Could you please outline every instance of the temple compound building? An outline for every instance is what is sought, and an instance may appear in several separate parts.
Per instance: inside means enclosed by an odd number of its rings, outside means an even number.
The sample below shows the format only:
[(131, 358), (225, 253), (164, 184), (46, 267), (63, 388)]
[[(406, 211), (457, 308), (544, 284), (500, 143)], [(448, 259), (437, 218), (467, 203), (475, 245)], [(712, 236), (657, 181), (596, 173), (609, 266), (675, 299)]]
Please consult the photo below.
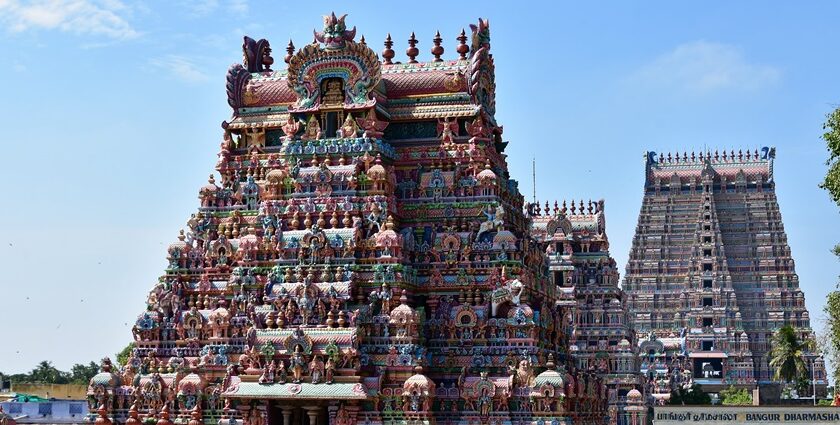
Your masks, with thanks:
[[(628, 305), (640, 342), (641, 370), (648, 378), (648, 391), (660, 400), (667, 398), (672, 387), (697, 382), (708, 392), (715, 392), (729, 385), (750, 389), (774, 383), (767, 356), (772, 335), (776, 329), (786, 325), (793, 326), (805, 340), (814, 338), (778, 206), (773, 175), (774, 148), (764, 148), (760, 151), (668, 154), (647, 153), (644, 197), (626, 271), (623, 289), (628, 295)], [(817, 353), (808, 353), (809, 367), (817, 382), (817, 392), (824, 394), (826, 385), (824, 366)]]
[[(589, 340), (575, 334), (572, 313), (557, 304), (569, 296), (552, 282), (545, 250), (530, 237), (531, 223), (515, 181), (508, 174), (502, 130), (495, 117), (495, 77), (488, 22), (482, 20), (457, 36), (454, 59), (443, 59), (444, 47), (439, 33), (430, 41), (432, 60), (419, 63), (418, 39), (411, 33), (404, 63), (397, 62), (389, 34), (380, 57), (341, 17), (325, 16), (323, 29), (315, 32), (315, 41), (297, 49), (289, 42), (283, 70), (275, 70), (270, 42), (244, 37), (243, 62), (229, 68), (225, 85), (233, 117), (224, 123), (216, 171), (198, 192), (199, 208), (167, 252), (168, 268), (149, 293), (147, 307), (132, 326), (136, 346), (127, 365), (118, 370), (107, 358), (89, 386), (90, 419), (99, 424), (353, 425), (358, 424), (598, 424), (606, 422), (608, 389), (595, 370), (605, 367), (597, 353), (630, 340), (608, 327), (609, 344), (592, 348)], [(620, 320), (611, 290), (599, 288), (603, 278), (615, 284), (614, 264), (594, 254), (596, 283), (587, 299), (602, 304), (606, 320)], [(577, 360), (566, 351), (571, 338), (595, 355), (590, 361)], [(606, 245), (593, 232), (593, 242), (579, 242), (596, 252)], [(577, 286), (591, 275), (568, 273)], [(575, 253), (572, 261), (591, 257)]]
[(603, 201), (585, 203), (581, 200), (577, 205), (573, 200), (568, 207), (565, 200), (560, 206), (556, 201), (552, 209), (547, 201), (543, 208), (537, 203), (530, 205), (528, 214), (532, 219), (532, 234), (548, 257), (551, 278), (558, 288), (558, 306), (568, 317), (571, 327), (569, 344), (570, 353), (579, 369), (593, 371), (601, 377), (608, 389), (608, 412), (611, 424), (644, 424), (646, 416), (641, 392), (645, 387), (645, 380), (639, 372), (639, 360), (635, 336), (625, 309), (626, 297), (619, 286), (619, 276), (615, 260), (610, 256)]

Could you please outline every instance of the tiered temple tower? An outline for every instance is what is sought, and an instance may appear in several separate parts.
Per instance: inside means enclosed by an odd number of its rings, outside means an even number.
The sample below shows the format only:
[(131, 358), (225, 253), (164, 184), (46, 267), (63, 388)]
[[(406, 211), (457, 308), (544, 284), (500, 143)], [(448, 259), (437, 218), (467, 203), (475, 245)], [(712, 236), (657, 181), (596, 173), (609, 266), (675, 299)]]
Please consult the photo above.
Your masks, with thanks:
[(558, 304), (571, 318), (570, 351), (579, 369), (593, 371), (603, 378), (608, 390), (610, 424), (645, 423), (644, 409), (626, 409), (629, 403), (634, 406), (641, 401), (641, 391), (628, 395), (632, 390), (644, 390), (644, 380), (639, 371), (636, 340), (625, 308), (626, 296), (618, 285), (619, 277), (615, 260), (610, 256), (603, 201), (584, 203), (582, 199), (579, 203), (571, 202), (569, 207), (564, 200), (560, 206), (556, 201), (552, 209), (547, 201), (543, 209), (538, 203), (530, 205), (528, 212), (532, 219), (532, 234), (548, 257), (550, 273), (559, 293)]
[[(799, 331), (802, 338), (814, 339), (779, 211), (773, 176), (774, 148), (764, 148), (760, 151), (656, 155), (653, 151), (646, 154), (645, 192), (623, 286), (629, 297), (629, 310), (641, 342), (642, 370), (648, 377), (650, 392), (658, 399), (667, 398), (673, 386), (697, 382), (707, 391), (715, 392), (728, 385), (750, 388), (772, 382), (772, 373), (766, 356), (773, 331), (788, 324)], [(816, 353), (809, 353), (809, 364), (817, 381), (818, 393), (824, 392), (826, 383), (823, 365)]]
[(224, 123), (217, 172), (199, 192), (200, 207), (168, 251), (168, 268), (148, 296), (148, 307), (133, 327), (136, 347), (127, 365), (119, 371), (107, 360), (88, 388), (92, 415), (98, 423), (218, 423), (248, 425), (283, 425), (435, 423), (601, 423), (606, 417), (606, 388), (595, 373), (578, 369), (566, 351), (569, 328), (556, 308), (558, 290), (549, 278), (547, 258), (529, 236), (530, 227), (516, 183), (508, 174), (501, 128), (495, 118), (495, 78), (488, 23), (481, 20), (457, 37), (457, 58), (444, 60), (441, 35), (434, 36), (431, 62), (418, 62), (417, 38), (410, 34), (406, 63), (396, 62), (390, 34), (380, 57), (336, 15), (325, 16), (323, 31), (315, 31), (315, 41), (298, 50), (289, 42), (285, 70), (276, 71), (269, 42), (244, 37), (243, 64), (232, 65), (227, 76), (227, 95), (234, 117)]

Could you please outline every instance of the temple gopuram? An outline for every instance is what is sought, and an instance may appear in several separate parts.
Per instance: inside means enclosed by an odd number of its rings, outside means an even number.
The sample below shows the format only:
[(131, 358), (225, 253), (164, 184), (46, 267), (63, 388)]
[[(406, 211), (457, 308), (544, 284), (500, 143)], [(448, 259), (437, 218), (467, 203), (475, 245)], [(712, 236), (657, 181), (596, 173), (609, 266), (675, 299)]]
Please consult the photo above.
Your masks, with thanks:
[(626, 297), (619, 285), (619, 275), (616, 264), (609, 251), (603, 200), (585, 203), (581, 200), (577, 205), (572, 201), (568, 207), (565, 200), (560, 206), (556, 201), (553, 208), (546, 202), (543, 209), (538, 202), (531, 205), (528, 212), (532, 220), (532, 234), (547, 255), (552, 280), (558, 288), (558, 307), (568, 315), (567, 321), (571, 324), (569, 345), (571, 355), (580, 370), (594, 371), (601, 377), (608, 389), (608, 405), (609, 424), (646, 424), (646, 410), (642, 392), (645, 382), (639, 371), (639, 361), (635, 335), (625, 308)]
[[(624, 364), (598, 354), (605, 350), (623, 359), (633, 342), (625, 333), (614, 264), (591, 224), (583, 224), (568, 244), (589, 246), (593, 253), (575, 252), (568, 258), (548, 260), (544, 244), (531, 238), (531, 222), (516, 183), (508, 174), (502, 130), (495, 117), (495, 77), (488, 22), (481, 20), (456, 37), (453, 59), (445, 59), (441, 34), (432, 38), (430, 62), (417, 61), (419, 40), (411, 33), (404, 62), (395, 61), (394, 43), (388, 34), (380, 56), (338, 16), (331, 14), (311, 44), (296, 49), (290, 41), (282, 70), (276, 70), (269, 41), (244, 38), (242, 63), (231, 66), (226, 77), (227, 100), (234, 114), (224, 123), (216, 172), (198, 192), (199, 206), (167, 253), (168, 268), (149, 293), (147, 307), (133, 325), (135, 348), (126, 366), (119, 368), (107, 359), (89, 385), (90, 420), (98, 424), (354, 425), (359, 424), (602, 424), (608, 419), (607, 400), (627, 388)], [(590, 333), (577, 333), (579, 308), (569, 300), (568, 288), (555, 285), (548, 272), (556, 260), (576, 268), (567, 274), (574, 286), (591, 286), (579, 296), (611, 324)], [(569, 354), (570, 340), (592, 357)], [(601, 335), (609, 337), (605, 346), (591, 344)], [(604, 363), (614, 372), (602, 381)]]
[[(666, 154), (646, 153), (646, 173), (644, 197), (622, 289), (628, 294), (628, 307), (640, 341), (641, 370), (647, 377), (647, 392), (663, 403), (676, 386), (697, 383), (707, 392), (716, 392), (731, 385), (749, 389), (760, 387), (762, 395), (775, 391), (778, 399), (778, 382), (773, 382), (767, 356), (774, 331), (786, 325), (794, 327), (803, 339), (814, 339), (813, 333), (779, 211), (773, 175), (774, 148), (764, 148), (760, 151), (717, 152)], [(817, 353), (806, 353), (818, 396), (825, 394), (827, 382), (823, 363)]]

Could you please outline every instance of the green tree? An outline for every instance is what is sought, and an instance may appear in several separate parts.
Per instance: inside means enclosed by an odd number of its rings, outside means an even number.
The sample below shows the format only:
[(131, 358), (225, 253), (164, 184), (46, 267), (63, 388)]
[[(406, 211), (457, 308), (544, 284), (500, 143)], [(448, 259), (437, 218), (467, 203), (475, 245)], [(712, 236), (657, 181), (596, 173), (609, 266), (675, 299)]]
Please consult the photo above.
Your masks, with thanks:
[(119, 365), (124, 366), (127, 362), (131, 355), (133, 350), (135, 347), (135, 343), (131, 342), (122, 350), (116, 354), (116, 360)]
[(69, 382), (69, 374), (59, 370), (53, 366), (51, 362), (47, 361), (41, 361), (29, 374), (29, 382), (37, 382), (51, 384), (65, 384)]
[(823, 125), (824, 133), (821, 138), (826, 142), (829, 153), (829, 157), (826, 163), (829, 168), (825, 178), (820, 187), (827, 190), (834, 201), (840, 206), (840, 108), (838, 108), (826, 116), (826, 121)]
[(808, 376), (808, 366), (805, 357), (805, 353), (814, 350), (813, 342), (809, 339), (801, 340), (793, 327), (786, 325), (776, 331), (771, 340), (771, 349), (768, 354), (769, 358), (769, 366), (774, 369), (774, 379), (779, 381), (790, 382), (794, 381), (797, 376)]
[(87, 365), (81, 364), (76, 364), (71, 368), (70, 377), (70, 382), (74, 384), (88, 384), (93, 377), (99, 372), (99, 366), (95, 362), (91, 362)]
[[(824, 132), (822, 136), (830, 156), (825, 163), (829, 167), (824, 180), (819, 187), (827, 190), (832, 200), (840, 206), (840, 107), (827, 115), (823, 128)], [(834, 365), (833, 377), (836, 383), (840, 377), (840, 291), (836, 290), (828, 294), (827, 300), (823, 310), (826, 317), (826, 326), (821, 339), (821, 347)], [(840, 243), (832, 249), (835, 255), (840, 259)]]
[(27, 374), (23, 374), (19, 373), (17, 374), (12, 374), (7, 376), (8, 380), (12, 382), (13, 383), (23, 383), (30, 382), (30, 376)]
[(835, 382), (840, 382), (840, 352), (840, 291), (836, 290), (828, 294), (823, 310), (825, 314), (826, 325), (821, 340), (822, 349), (831, 361), (834, 366), (833, 376)]
[(724, 405), (752, 405), (753, 403), (752, 397), (748, 390), (735, 388), (733, 385), (728, 388), (720, 391), (719, 395), (721, 399), (721, 403)]
[(683, 388), (681, 387), (671, 392), (671, 396), (669, 400), (669, 404), (674, 405), (707, 405), (711, 404), (711, 398), (707, 393), (703, 392), (699, 385), (695, 383), (688, 388)]

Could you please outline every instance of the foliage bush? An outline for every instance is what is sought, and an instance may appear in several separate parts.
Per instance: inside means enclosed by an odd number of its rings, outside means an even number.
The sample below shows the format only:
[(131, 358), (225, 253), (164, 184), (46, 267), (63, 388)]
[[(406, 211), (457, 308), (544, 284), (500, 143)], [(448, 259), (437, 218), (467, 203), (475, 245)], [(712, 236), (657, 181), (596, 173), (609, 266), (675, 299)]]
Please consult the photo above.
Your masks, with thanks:
[(735, 388), (733, 385), (728, 388), (720, 391), (719, 396), (723, 405), (731, 406), (752, 405), (753, 401), (752, 396), (748, 390)]

